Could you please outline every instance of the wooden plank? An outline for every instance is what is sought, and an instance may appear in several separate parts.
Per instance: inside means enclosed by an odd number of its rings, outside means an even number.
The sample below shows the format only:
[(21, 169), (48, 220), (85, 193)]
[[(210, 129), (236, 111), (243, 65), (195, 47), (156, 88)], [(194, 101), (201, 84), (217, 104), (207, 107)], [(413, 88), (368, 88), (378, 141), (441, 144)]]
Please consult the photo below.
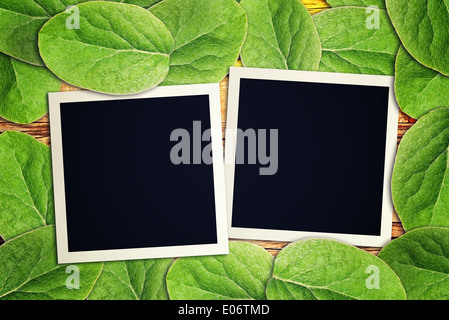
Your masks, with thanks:
[[(15, 124), (0, 118), (0, 133), (8, 130), (19, 131), (29, 134), (45, 144), (50, 144), (50, 140), (49, 117), (46, 115), (34, 123), (27, 125), (23, 125)], [(226, 121), (228, 81), (228, 76), (220, 84), (223, 138), (226, 127)], [(403, 136), (412, 126), (417, 121), (400, 112), (398, 120), (398, 132), (397, 141), (399, 143)], [(269, 252), (275, 256), (280, 250), (288, 244), (288, 242), (264, 241), (248, 241), (263, 247)], [(311, 15), (330, 7), (324, 0), (301, 0), (308, 9)], [(405, 232), (396, 213), (393, 213), (392, 238), (397, 238)], [(60, 92), (82, 90), (64, 83), (62, 83)], [(364, 250), (376, 255), (381, 248), (361, 248)], [(368, 130), (373, 123), (370, 123), (369, 119), (359, 119), (366, 123), (366, 130)], [(117, 117), (116, 122), (110, 124), (112, 129), (122, 120)], [(237, 61), (236, 66), (241, 66), (241, 62)], [(0, 244), (3, 242), (0, 237)], [(79, 115), (82, 117), (87, 115)]]

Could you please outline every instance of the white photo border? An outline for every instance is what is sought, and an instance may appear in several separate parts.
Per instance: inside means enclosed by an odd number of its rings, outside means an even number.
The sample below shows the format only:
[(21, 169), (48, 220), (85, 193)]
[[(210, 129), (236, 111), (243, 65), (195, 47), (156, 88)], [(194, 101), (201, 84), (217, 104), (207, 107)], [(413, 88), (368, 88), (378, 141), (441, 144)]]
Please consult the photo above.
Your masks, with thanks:
[[(226, 124), (225, 163), (228, 221), (229, 237), (237, 239), (281, 241), (295, 241), (307, 238), (326, 238), (341, 241), (355, 246), (376, 247), (382, 247), (391, 240), (393, 215), (394, 210), (391, 197), (391, 178), (396, 154), (399, 110), (394, 93), (394, 76), (388, 76), (334, 73), (322, 72), (265, 69), (251, 68), (231, 67), (229, 81), (227, 117)], [(250, 228), (232, 227), (232, 214), (234, 191), (236, 141), (237, 137), (240, 84), (240, 79), (253, 79), (321, 83), (389, 87), (389, 93), (387, 125), (384, 176), (380, 236), (321, 232), (296, 231)]]
[[(115, 96), (87, 91), (81, 91), (50, 93), (49, 98), (50, 129), (54, 187), (57, 258), (59, 264), (93, 262), (116, 261), (142, 259), (213, 255), (229, 254), (226, 203), (226, 194), (223, 155), (223, 144), (221, 110), (220, 89), (218, 82), (213, 84), (205, 84), (166, 86), (157, 87), (140, 94), (123, 96)], [(194, 96), (196, 95), (209, 95), (213, 162), (214, 191), (216, 212), (216, 221), (217, 243), (213, 244), (189, 245), (139, 248), (70, 252), (68, 248), (68, 240), (64, 176), (63, 148), (61, 124), (60, 103), (102, 101), (173, 97)]]

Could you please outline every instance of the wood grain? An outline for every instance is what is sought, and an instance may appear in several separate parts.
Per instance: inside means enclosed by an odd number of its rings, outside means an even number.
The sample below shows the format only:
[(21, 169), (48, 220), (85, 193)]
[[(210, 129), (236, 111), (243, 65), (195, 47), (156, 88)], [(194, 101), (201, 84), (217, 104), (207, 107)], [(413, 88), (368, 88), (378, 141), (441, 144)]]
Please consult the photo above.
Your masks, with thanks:
[[(29, 134), (45, 144), (50, 145), (50, 140), (49, 117), (46, 115), (34, 123), (27, 125), (19, 125), (0, 118), (0, 133), (10, 130), (15, 131), (20, 131)], [(398, 120), (398, 131), (397, 142), (399, 143), (405, 133), (416, 121), (403, 113), (401, 111)], [(223, 138), (226, 126), (226, 122), (228, 78), (226, 77), (220, 84), (222, 113)], [(280, 250), (288, 244), (288, 242), (264, 241), (247, 241), (263, 247), (268, 251), (275, 256)], [(325, 0), (301, 0), (312, 15), (329, 7)], [(400, 236), (404, 233), (401, 223), (396, 213), (393, 213), (392, 238), (396, 238)], [(62, 83), (60, 91), (76, 91), (81, 89)], [(378, 253), (381, 248), (362, 248), (362, 249), (375, 255)], [(369, 119), (359, 119), (366, 124), (366, 130), (369, 130), (372, 124)], [(111, 128), (115, 127), (116, 123), (110, 123)], [(0, 237), (0, 244), (3, 242)], [(117, 118), (117, 123), (121, 120)], [(239, 62), (236, 64), (242, 66)], [(232, 239), (233, 240), (241, 241), (242, 240)], [(82, 117), (87, 115), (79, 115)]]

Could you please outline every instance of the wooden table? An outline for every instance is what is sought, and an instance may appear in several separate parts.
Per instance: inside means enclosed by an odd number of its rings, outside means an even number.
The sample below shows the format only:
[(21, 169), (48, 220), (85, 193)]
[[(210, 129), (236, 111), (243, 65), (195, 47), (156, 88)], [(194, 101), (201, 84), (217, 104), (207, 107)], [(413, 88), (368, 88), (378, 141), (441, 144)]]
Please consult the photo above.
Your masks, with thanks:
[[(20, 125), (12, 123), (0, 118), (0, 133), (10, 130), (23, 132), (29, 134), (45, 144), (50, 145), (49, 117), (47, 115), (37, 121), (28, 125)], [(228, 81), (226, 77), (220, 84), (221, 92), (222, 120), (223, 134), (226, 127), (227, 87)], [(254, 243), (263, 247), (275, 256), (288, 242), (260, 241), (247, 241)], [(398, 144), (404, 134), (413, 124), (416, 121), (401, 112), (398, 121), (399, 128), (398, 135)], [(330, 6), (325, 1), (325, 0), (302, 0), (312, 15)], [(401, 223), (396, 213), (393, 213), (392, 238), (396, 238), (404, 233)], [(61, 87), (61, 91), (72, 91), (81, 90), (64, 83), (63, 83)], [(365, 124), (366, 130), (370, 130), (371, 123), (370, 119), (362, 118), (358, 120)], [(381, 248), (361, 248), (373, 254), (377, 254)], [(110, 123), (111, 127), (115, 127), (122, 120), (117, 117), (117, 123)], [(84, 115), (80, 115), (82, 118)], [(2, 243), (1, 237), (0, 243)]]

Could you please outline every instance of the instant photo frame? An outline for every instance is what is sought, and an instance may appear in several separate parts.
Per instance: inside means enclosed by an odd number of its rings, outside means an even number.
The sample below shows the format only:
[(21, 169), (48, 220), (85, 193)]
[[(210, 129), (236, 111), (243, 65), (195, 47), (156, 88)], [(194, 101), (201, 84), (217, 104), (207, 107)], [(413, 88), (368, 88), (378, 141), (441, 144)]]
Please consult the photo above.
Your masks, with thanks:
[(394, 96), (393, 87), (394, 78), (390, 76), (380, 76), (232, 67), (230, 71), (225, 157), (229, 238), (283, 241), (294, 241), (306, 238), (330, 238), (358, 246), (381, 247), (391, 240), (393, 208), (390, 193), (390, 183), (397, 142), (398, 107)]
[[(126, 96), (113, 96), (85, 91), (54, 93), (49, 94), (52, 155), (54, 179), (57, 251), (58, 263), (70, 263), (228, 254), (228, 244), (221, 116), (219, 84), (199, 84), (193, 85), (158, 87), (138, 95)], [(186, 141), (182, 142), (197, 144), (200, 148), (206, 144), (211, 148), (212, 164), (198, 163), (173, 163), (171, 156), (180, 156), (172, 150), (182, 137), (176, 131), (197, 135), (199, 128), (191, 127), (199, 123), (205, 130), (210, 129), (209, 139)], [(206, 137), (200, 133), (199, 139)]]

